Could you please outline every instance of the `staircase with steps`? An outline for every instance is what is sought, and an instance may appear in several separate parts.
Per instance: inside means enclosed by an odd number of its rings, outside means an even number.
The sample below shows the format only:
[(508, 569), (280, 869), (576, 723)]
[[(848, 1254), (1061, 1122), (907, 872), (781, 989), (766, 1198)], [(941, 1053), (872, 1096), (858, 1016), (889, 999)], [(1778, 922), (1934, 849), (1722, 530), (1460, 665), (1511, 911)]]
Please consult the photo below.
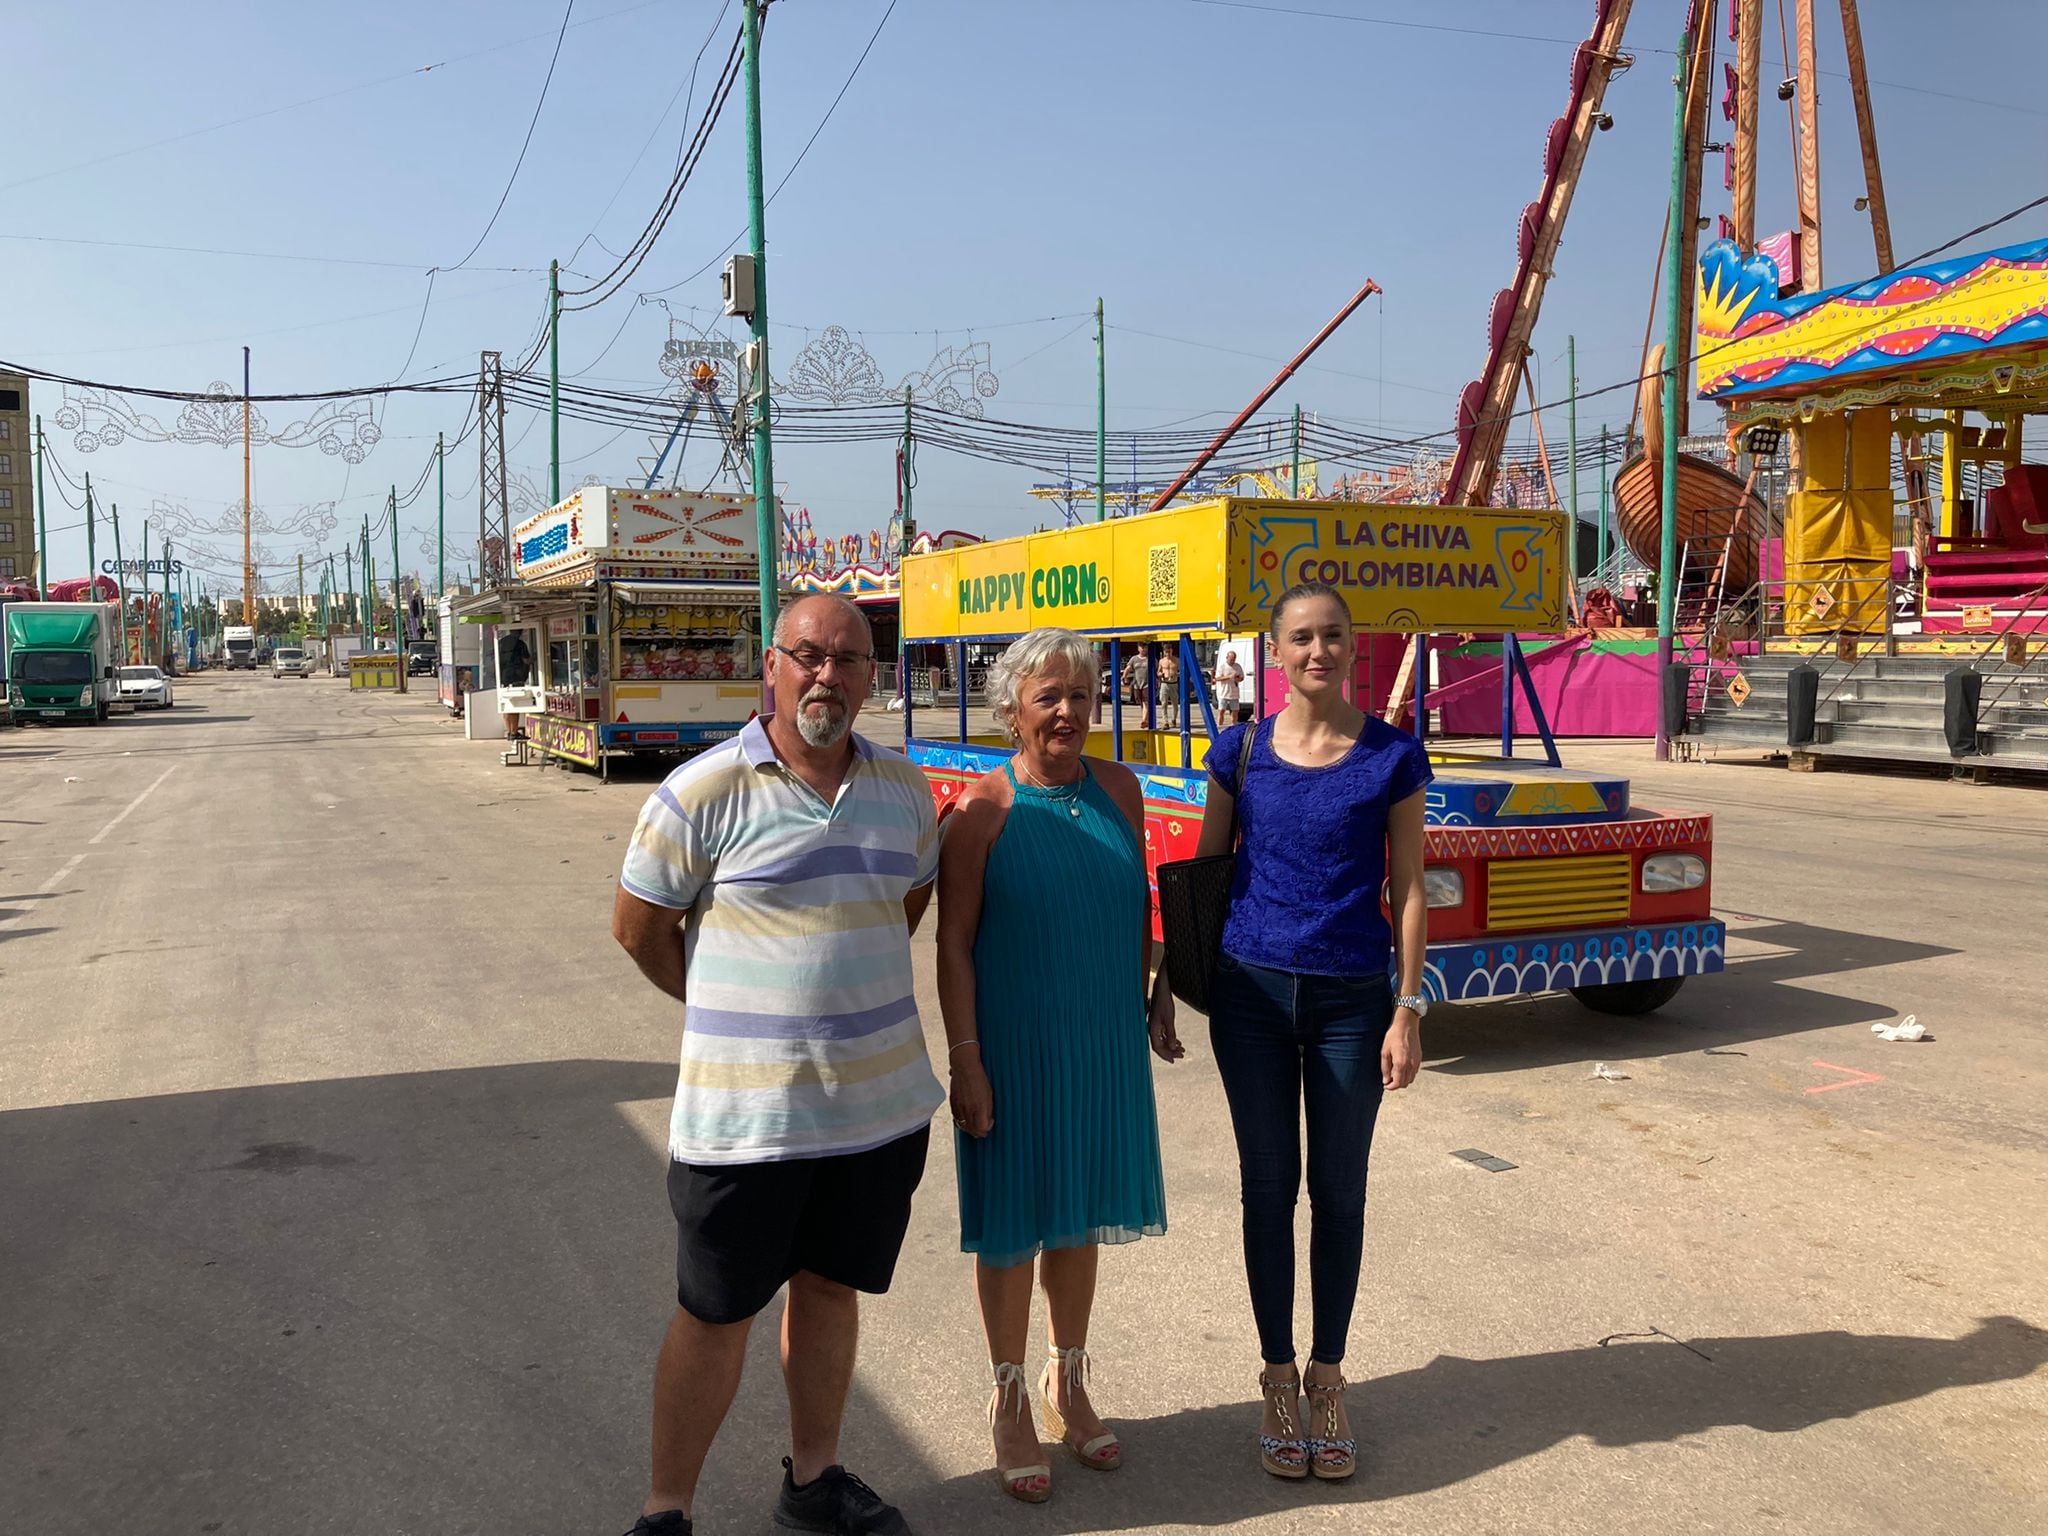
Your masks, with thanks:
[[(1821, 757), (1833, 755), (1903, 761), (1953, 763), (1944, 727), (1945, 674), (1972, 661), (1967, 655), (1867, 655), (1851, 664), (1829, 655), (1803, 656), (1787, 652), (1735, 660), (1751, 691), (1741, 706), (1734, 705), (1722, 680), (1709, 687), (1691, 715), (1687, 735), (1708, 750), (1752, 751), (1787, 747), (1787, 675), (1796, 665), (1812, 664), (1820, 674), (1815, 741), (1799, 750)], [(1964, 761), (2048, 772), (2048, 657), (2039, 656), (2016, 668), (1997, 656), (1983, 656), (1974, 661), (1984, 679), (1979, 722), (1980, 756)]]

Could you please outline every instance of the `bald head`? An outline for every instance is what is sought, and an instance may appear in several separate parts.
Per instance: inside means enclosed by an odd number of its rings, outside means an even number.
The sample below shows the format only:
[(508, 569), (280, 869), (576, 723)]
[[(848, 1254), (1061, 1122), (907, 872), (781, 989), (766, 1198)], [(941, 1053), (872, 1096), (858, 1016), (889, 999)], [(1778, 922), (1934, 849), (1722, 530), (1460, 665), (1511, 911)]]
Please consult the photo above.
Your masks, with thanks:
[(793, 646), (796, 637), (835, 620), (849, 619), (856, 624), (868, 650), (873, 650), (872, 630), (867, 616), (855, 603), (843, 597), (830, 594), (811, 594), (798, 598), (781, 609), (773, 633), (773, 643), (782, 646)]

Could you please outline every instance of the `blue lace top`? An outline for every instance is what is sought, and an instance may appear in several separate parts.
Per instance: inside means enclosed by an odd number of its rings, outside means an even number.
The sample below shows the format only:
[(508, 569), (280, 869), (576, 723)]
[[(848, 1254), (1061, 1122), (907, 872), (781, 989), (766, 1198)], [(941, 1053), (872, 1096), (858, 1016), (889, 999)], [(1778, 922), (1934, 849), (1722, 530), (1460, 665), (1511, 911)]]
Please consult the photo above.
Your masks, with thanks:
[[(1272, 752), (1272, 721), (1236, 726), (1219, 734), (1206, 758), (1212, 779), (1235, 798), (1241, 836), (1223, 945), (1227, 954), (1247, 963), (1309, 974), (1354, 976), (1387, 974), (1391, 966), (1393, 932), (1381, 905), (1387, 870), (1387, 826), (1389, 807), (1420, 790), (1434, 778), (1425, 748), (1415, 737), (1368, 714), (1359, 739), (1343, 758), (1318, 768), (1287, 763)], [(1245, 786), (1236, 783), (1243, 730), (1257, 729)]]

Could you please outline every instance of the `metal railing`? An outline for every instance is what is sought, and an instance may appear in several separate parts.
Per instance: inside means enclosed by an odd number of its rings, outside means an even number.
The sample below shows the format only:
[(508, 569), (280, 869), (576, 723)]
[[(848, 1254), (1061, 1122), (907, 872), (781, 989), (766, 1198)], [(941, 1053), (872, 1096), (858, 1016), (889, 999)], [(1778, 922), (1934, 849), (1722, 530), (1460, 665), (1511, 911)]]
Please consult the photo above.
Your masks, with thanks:
[[(1703, 723), (1717, 716), (1730, 718), (1742, 707), (1727, 693), (1724, 678), (1731, 681), (1745, 659), (1790, 650), (1818, 664), (1831, 683), (1820, 707), (1833, 703), (1845, 684), (1870, 662), (1897, 654), (1898, 637), (1892, 621), (1901, 589), (1888, 572), (1881, 575), (1759, 580), (1735, 596), (1724, 598), (1696, 629), (1680, 632), (1675, 638), (1674, 661), (1690, 670), (1686, 712)], [(1815, 607), (1813, 593), (1853, 583), (1853, 596)], [(1846, 654), (1845, 640), (1854, 646), (1854, 655)]]

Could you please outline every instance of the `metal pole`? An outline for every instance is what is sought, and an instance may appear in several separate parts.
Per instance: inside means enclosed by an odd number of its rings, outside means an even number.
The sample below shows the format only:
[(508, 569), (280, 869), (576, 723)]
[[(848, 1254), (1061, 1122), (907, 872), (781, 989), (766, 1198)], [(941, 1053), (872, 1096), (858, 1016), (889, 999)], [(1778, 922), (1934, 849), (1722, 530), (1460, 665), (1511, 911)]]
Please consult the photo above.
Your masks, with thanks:
[(1097, 364), (1096, 483), (1096, 522), (1106, 520), (1106, 373), (1104, 303), (1099, 296), (1095, 308)]
[(914, 536), (913, 491), (913, 420), (914, 390), (907, 384), (904, 389), (904, 431), (900, 475), (900, 544), (897, 561), (898, 589), (898, 689), (903, 701), (905, 752), (913, 736), (913, 706), (909, 678), (910, 655), (903, 621), (903, 574)]
[(1860, 19), (1855, 0), (1840, 0), (1848, 65), (1866, 185), (1866, 193), (1879, 275), (1891, 272), (1895, 265), (1887, 205), (1883, 184), (1873, 111), (1870, 100)]
[(171, 592), (173, 557), (173, 544), (170, 537), (166, 535), (163, 551), (164, 570), (161, 597), (160, 632), (166, 659), (173, 663), (167, 670), (174, 674), (176, 670), (175, 658), (176, 646), (172, 638), (171, 624)]
[[(344, 624), (349, 624), (354, 620), (356, 613), (354, 549), (353, 544), (344, 547), (343, 554), (346, 572), (348, 601), (344, 616)], [(330, 666), (332, 662), (332, 654), (330, 650)]]
[(1576, 416), (1577, 381), (1575, 351), (1575, 335), (1568, 335), (1567, 351), (1568, 423), (1568, 508), (1571, 515), (1572, 546), (1568, 554), (1569, 566), (1576, 572), (1579, 566), (1580, 534), (1579, 510), (1578, 447)]
[(243, 621), (254, 626), (254, 574), (251, 535), (252, 503), (252, 407), (250, 399), (250, 349), (244, 346), (244, 467), (243, 530)]
[(1818, 144), (1818, 77), (1813, 0), (1795, 0), (1798, 143), (1796, 147), (1796, 181), (1801, 262), (1800, 286), (1803, 293), (1819, 292), (1823, 286), (1819, 155)]
[(1301, 433), (1302, 415), (1301, 408), (1297, 402), (1292, 411), (1291, 438), (1291, 463), (1290, 498), (1300, 499), (1301, 461)]
[(149, 523), (145, 518), (142, 528), (142, 566), (139, 587), (143, 615), (142, 622), (142, 635), (138, 660), (142, 664), (150, 664), (150, 623), (148, 610), (149, 590)]
[(758, 540), (761, 554), (759, 571), (762, 638), (764, 652), (777, 621), (779, 597), (775, 555), (779, 538), (775, 505), (770, 418), (770, 375), (768, 341), (768, 310), (760, 82), (761, 0), (744, 0), (743, 44), (746, 91), (746, 143), (750, 249), (754, 264), (754, 311), (750, 318), (754, 359), (752, 379), (753, 468)]
[(445, 595), (445, 435), (437, 432), (436, 466), (437, 470), (437, 599)]
[(44, 462), (46, 457), (46, 449), (40, 415), (35, 417), (36, 449), (36, 505), (38, 525), (38, 583), (41, 600), (48, 601), (50, 550), (48, 540)]
[(96, 583), (97, 579), (95, 512), (90, 471), (84, 474), (84, 492), (86, 504), (86, 528), (88, 539), (88, 583), (87, 594), (88, 600), (97, 601)]
[[(1668, 241), (1665, 295), (1667, 318), (1663, 391), (1665, 430), (1663, 436), (1660, 505), (1661, 522), (1658, 615), (1657, 671), (1660, 684), (1672, 660), (1675, 613), (1675, 580), (1678, 555), (1676, 513), (1678, 453), (1678, 417), (1681, 297), (1683, 240)], [(1670, 206), (1673, 224), (1684, 215), (1687, 112), (1687, 71), (1691, 39), (1689, 33), (1681, 35), (1677, 58)], [(1660, 707), (1654, 752), (1657, 760), (1669, 760), (1670, 745)], [(1801, 80), (1802, 90), (1810, 89), (1811, 80)]]
[(304, 556), (302, 552), (297, 556), (297, 605), (296, 616), (302, 639), (306, 624), (306, 602), (304, 576)]
[(558, 338), (560, 311), (559, 262), (551, 260), (549, 271), (549, 312), (548, 335), (549, 352), (550, 506), (560, 503), (559, 361)]
[(1369, 296), (1382, 291), (1375, 281), (1368, 279), (1363, 286), (1216, 437), (1176, 479), (1154, 501), (1148, 510), (1156, 511), (1166, 506), (1238, 431)]
[(1757, 107), (1761, 75), (1762, 0), (1737, 0), (1737, 48), (1738, 56), (1735, 143), (1735, 180), (1733, 214), (1735, 239), (1744, 257), (1755, 253), (1755, 231)]

